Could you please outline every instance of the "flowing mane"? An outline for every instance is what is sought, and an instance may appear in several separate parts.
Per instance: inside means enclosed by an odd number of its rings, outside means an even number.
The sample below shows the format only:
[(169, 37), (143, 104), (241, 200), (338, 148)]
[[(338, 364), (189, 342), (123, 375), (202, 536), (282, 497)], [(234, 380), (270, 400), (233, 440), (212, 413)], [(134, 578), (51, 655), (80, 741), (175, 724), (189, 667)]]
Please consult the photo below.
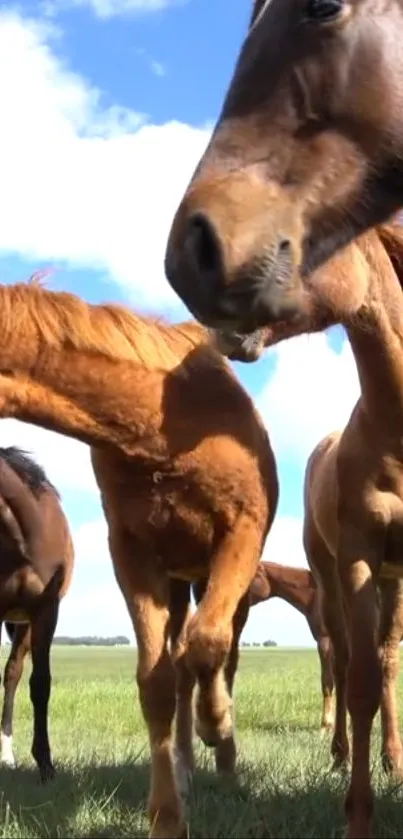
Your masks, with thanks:
[(18, 328), (23, 334), (25, 329), (29, 335), (34, 324), (39, 342), (43, 341), (56, 352), (63, 347), (70, 347), (76, 351), (102, 355), (114, 360), (123, 360), (139, 362), (148, 367), (160, 366), (164, 368), (174, 366), (188, 348), (207, 344), (207, 334), (204, 328), (193, 322), (186, 322), (176, 325), (166, 324), (163, 320), (138, 315), (124, 306), (116, 304), (90, 304), (67, 292), (56, 292), (45, 289), (39, 283), (28, 282), (0, 286), (2, 321), (7, 332), (11, 334), (16, 327), (15, 320), (18, 311)]
[(4, 460), (14, 471), (23, 482), (34, 494), (38, 496), (46, 489), (50, 489), (60, 498), (59, 494), (57, 490), (47, 477), (43, 468), (38, 464), (34, 460), (28, 453), (15, 446), (8, 447), (0, 447), (0, 458)]

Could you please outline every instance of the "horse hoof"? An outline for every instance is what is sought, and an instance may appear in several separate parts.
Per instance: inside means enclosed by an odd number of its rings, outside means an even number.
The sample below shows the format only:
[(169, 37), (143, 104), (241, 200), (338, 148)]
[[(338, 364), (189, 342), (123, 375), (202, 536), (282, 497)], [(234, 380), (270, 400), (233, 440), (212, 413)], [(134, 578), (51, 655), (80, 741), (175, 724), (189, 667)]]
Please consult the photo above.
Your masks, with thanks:
[(13, 737), (6, 735), (1, 731), (0, 738), (0, 743), (1, 747), (0, 752), (0, 764), (11, 769), (14, 769), (16, 765), (13, 749)]
[(12, 757), (2, 757), (0, 760), (0, 766), (10, 769), (15, 769), (16, 767), (16, 762), (14, 758)]
[(331, 769), (331, 773), (340, 773), (344, 774), (349, 772), (349, 762), (348, 758), (344, 758), (335, 757)]
[(334, 726), (332, 722), (328, 722), (326, 723), (322, 723), (320, 729), (320, 735), (323, 737), (327, 735), (332, 733), (333, 731)]
[(188, 807), (190, 798), (192, 781), (192, 773), (183, 767), (182, 771), (177, 772), (177, 778), (178, 792), (183, 806), (186, 808)]
[(50, 781), (55, 777), (56, 771), (52, 764), (47, 764), (49, 765), (44, 766), (39, 769), (40, 775), (40, 779), (43, 784), (45, 784)]
[(402, 778), (403, 774), (402, 756), (396, 759), (386, 754), (382, 754), (381, 759), (383, 771), (389, 776), (399, 777)]
[(190, 835), (189, 829), (189, 825), (186, 821), (178, 831), (172, 830), (172, 825), (171, 827), (167, 826), (165, 828), (160, 825), (152, 827), (149, 833), (149, 839), (189, 839)]
[(215, 752), (215, 761), (217, 774), (218, 773), (229, 776), (234, 776), (236, 773), (236, 746), (233, 736), (222, 741), (217, 744)]

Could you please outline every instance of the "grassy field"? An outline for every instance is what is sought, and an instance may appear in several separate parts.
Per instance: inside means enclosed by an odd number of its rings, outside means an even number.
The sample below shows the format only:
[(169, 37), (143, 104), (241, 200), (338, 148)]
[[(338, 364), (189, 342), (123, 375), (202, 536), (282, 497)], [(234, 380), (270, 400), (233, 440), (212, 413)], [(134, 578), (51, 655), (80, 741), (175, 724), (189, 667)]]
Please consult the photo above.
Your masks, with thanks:
[[(15, 771), (0, 769), (0, 837), (143, 837), (147, 835), (144, 807), (148, 784), (148, 746), (133, 680), (135, 653), (129, 649), (55, 648), (53, 652), (53, 693), (51, 707), (51, 741), (58, 774), (55, 780), (43, 788), (39, 783), (30, 755), (32, 718), (25, 676), (18, 695), (15, 718), (15, 748), (19, 767)], [(316, 651), (273, 650), (243, 651), (236, 689), (236, 715), (240, 755), (238, 780), (225, 782), (214, 775), (211, 755), (201, 744), (197, 748), (199, 768), (194, 781), (191, 818), (191, 837), (279, 837), (342, 837), (344, 779), (330, 772), (329, 737), (321, 738), (318, 729), (320, 718), (319, 672)], [(379, 763), (379, 726), (377, 722), (373, 750), (375, 788), (377, 792), (376, 833), (378, 837), (402, 837), (403, 820), (403, 792), (384, 778)]]

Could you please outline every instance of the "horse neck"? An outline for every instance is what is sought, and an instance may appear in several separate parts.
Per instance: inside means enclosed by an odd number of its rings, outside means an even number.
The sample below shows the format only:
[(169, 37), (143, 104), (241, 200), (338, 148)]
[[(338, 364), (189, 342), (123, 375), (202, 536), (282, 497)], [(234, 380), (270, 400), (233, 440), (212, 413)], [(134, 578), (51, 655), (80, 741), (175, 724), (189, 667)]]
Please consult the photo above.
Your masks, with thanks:
[(403, 293), (397, 276), (384, 252), (380, 263), (374, 268), (373, 275), (376, 279), (370, 302), (358, 316), (345, 324), (346, 329), (356, 362), (361, 389), (360, 405), (368, 417), (386, 425), (389, 434), (396, 425), (400, 436), (403, 422)]
[[(44, 306), (42, 314), (39, 290), (14, 286), (0, 286), (0, 416), (14, 417), (81, 440), (90, 445), (108, 442), (127, 453), (132, 453), (134, 442), (145, 432), (158, 444), (159, 413), (167, 370), (158, 365), (163, 353), (156, 347), (157, 365), (143, 364), (127, 343), (127, 357), (123, 351), (119, 357), (114, 358), (110, 351), (102, 351), (102, 329), (97, 349), (81, 349), (73, 345), (67, 333), (61, 341), (52, 337), (52, 318), (59, 318), (63, 325), (63, 300), (68, 296), (54, 292), (45, 293), (57, 297), (60, 314), (55, 314)], [(193, 330), (188, 338), (175, 335), (167, 352), (172, 368), (180, 361), (177, 346), (182, 348), (182, 354), (193, 347), (197, 341)], [(32, 294), (36, 295), (35, 311)], [(90, 306), (87, 314), (90, 321)], [(179, 331), (186, 330), (183, 324)]]
[(311, 604), (314, 591), (312, 580), (310, 573), (306, 570), (278, 565), (274, 563), (263, 563), (266, 575), (270, 585), (271, 597), (279, 597), (304, 614), (306, 614)]

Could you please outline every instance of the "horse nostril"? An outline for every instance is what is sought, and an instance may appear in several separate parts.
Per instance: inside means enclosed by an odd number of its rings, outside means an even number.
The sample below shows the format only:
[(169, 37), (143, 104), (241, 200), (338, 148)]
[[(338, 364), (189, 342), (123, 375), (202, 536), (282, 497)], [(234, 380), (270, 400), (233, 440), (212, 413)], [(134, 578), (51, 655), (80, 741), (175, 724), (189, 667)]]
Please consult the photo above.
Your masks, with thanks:
[(196, 213), (189, 220), (186, 234), (185, 245), (187, 251), (195, 267), (201, 275), (208, 273), (218, 273), (222, 271), (222, 252), (218, 236), (213, 225), (207, 217), (201, 213)]

